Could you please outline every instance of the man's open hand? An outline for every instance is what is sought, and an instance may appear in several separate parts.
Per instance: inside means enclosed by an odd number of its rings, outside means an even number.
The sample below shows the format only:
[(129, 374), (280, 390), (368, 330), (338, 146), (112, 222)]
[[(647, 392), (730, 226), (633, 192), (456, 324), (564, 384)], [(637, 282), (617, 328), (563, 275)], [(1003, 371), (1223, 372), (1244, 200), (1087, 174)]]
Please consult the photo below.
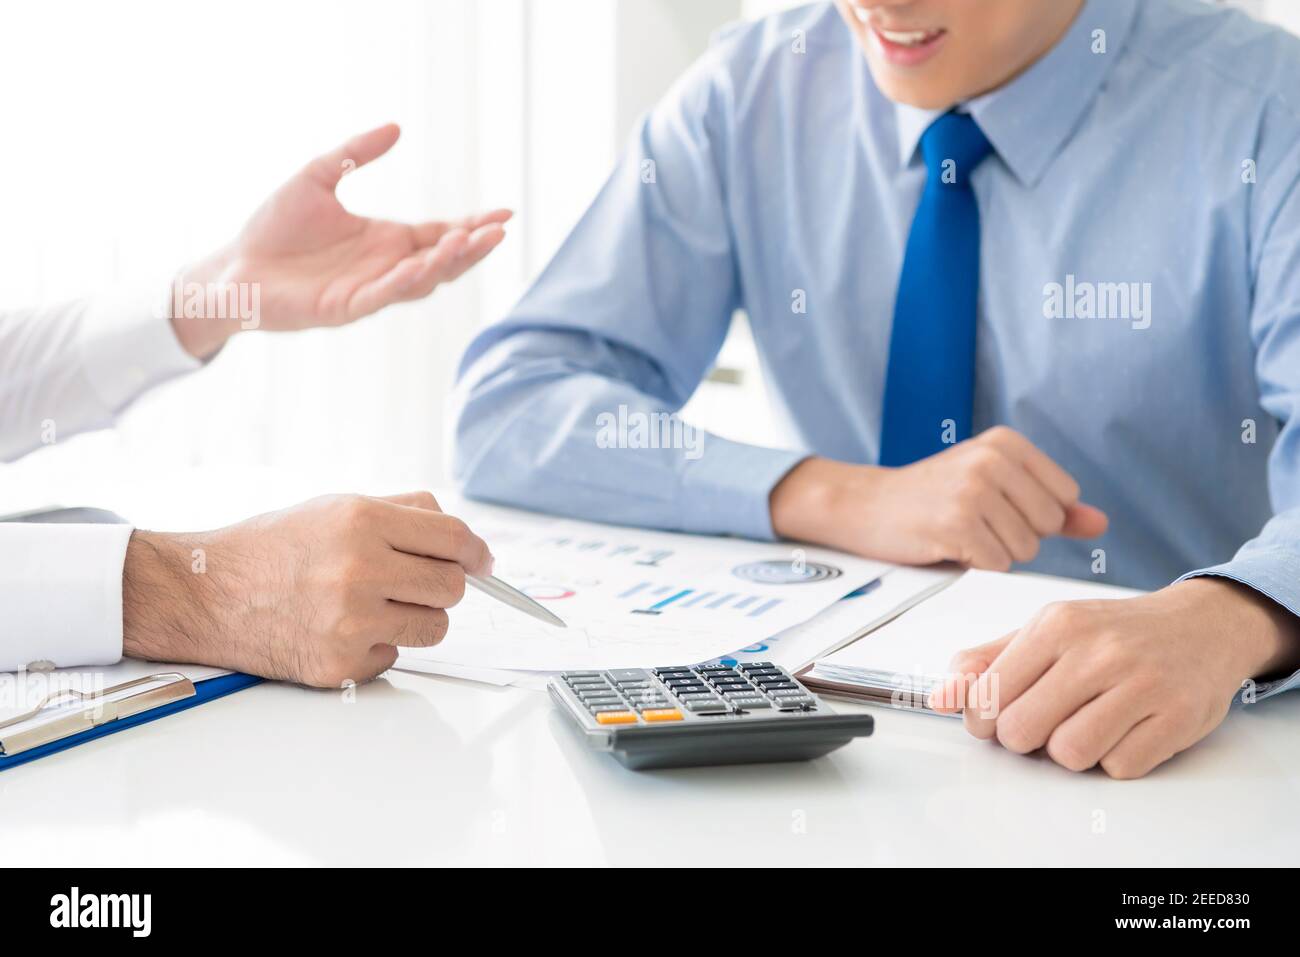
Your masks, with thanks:
[(358, 136), (308, 164), (265, 201), (229, 246), (184, 271), (177, 281), (175, 302), (192, 303), (187, 290), (234, 289), (241, 284), (258, 284), (258, 314), (250, 323), (247, 317), (221, 318), (209, 315), (186, 318), (183, 310), (171, 318), (183, 346), (196, 357), (210, 356), (233, 334), (243, 328), (283, 331), (346, 324), (394, 303), (426, 297), (441, 283), (453, 280), (482, 259), (501, 241), (510, 210), (495, 210), (455, 221), (434, 221), (412, 224), (366, 218), (347, 212), (334, 193), (343, 176), (385, 154), (398, 140), (399, 128), (391, 124)]

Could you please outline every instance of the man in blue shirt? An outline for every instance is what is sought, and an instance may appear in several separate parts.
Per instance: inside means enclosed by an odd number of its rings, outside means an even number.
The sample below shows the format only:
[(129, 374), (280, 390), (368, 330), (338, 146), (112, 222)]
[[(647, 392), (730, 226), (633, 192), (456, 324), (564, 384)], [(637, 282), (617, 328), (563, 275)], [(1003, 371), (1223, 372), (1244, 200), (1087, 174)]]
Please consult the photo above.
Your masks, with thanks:
[[(939, 706), (952, 707), (969, 690), (998, 706), (964, 711), (969, 730), (1022, 753), (1043, 748), (1062, 766), (1137, 777), (1212, 731), (1244, 682), (1248, 701), (1300, 684), (1300, 566), (1300, 41), (1277, 30), (1192, 0), (837, 0), (731, 29), (640, 124), (624, 158), (573, 233), (509, 317), (480, 335), (464, 357), (458, 394), (457, 472), (470, 495), (609, 521), (701, 532), (807, 540), (907, 564), (953, 559), (975, 567), (1028, 569), (1158, 589), (1137, 599), (1052, 605), (1015, 634), (963, 656)], [(609, 422), (656, 423), (685, 404), (714, 360), (736, 308), (747, 313), (774, 398), (794, 436), (791, 449), (758, 448), (706, 434), (693, 443), (609, 441)]]

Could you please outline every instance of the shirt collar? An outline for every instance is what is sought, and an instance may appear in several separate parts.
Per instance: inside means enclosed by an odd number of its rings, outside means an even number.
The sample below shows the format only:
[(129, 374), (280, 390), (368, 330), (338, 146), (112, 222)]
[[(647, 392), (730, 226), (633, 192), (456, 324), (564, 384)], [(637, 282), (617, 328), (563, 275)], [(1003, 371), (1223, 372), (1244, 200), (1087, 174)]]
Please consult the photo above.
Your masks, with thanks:
[[(1039, 181), (1052, 160), (1073, 134), (1103, 83), (1131, 30), (1137, 0), (1087, 0), (1065, 35), (1049, 52), (1008, 84), (963, 104), (959, 109), (972, 114), (998, 154), (1021, 182), (1031, 187)], [(901, 162), (905, 167), (914, 161), (922, 134), (944, 110), (925, 110), (896, 102), (895, 112)], [(1104, 31), (1105, 53), (1093, 53), (1097, 30)]]

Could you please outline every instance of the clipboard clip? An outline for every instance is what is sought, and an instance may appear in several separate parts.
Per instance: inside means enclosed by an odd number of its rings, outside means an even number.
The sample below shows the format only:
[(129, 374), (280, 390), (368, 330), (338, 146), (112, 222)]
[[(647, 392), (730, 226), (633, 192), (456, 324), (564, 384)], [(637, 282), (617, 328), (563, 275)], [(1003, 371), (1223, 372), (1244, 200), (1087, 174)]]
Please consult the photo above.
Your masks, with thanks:
[[(192, 681), (179, 672), (165, 672), (139, 678), (110, 687), (91, 695), (70, 689), (59, 690), (47, 696), (32, 710), (0, 723), (0, 756), (10, 756), (125, 718), (194, 696), (196, 691)], [(69, 703), (80, 703), (85, 706), (66, 714)], [(122, 694), (134, 688), (152, 686), (135, 694)], [(48, 712), (48, 720), (39, 720)]]

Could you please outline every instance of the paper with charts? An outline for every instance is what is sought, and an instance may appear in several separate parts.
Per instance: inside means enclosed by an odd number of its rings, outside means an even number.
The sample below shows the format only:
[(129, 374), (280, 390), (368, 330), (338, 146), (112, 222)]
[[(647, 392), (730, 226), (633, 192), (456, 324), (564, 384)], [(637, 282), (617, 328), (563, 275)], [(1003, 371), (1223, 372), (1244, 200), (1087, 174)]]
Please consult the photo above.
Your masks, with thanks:
[(704, 661), (730, 652), (806, 620), (886, 571), (891, 566), (827, 550), (795, 545), (657, 532), (569, 520), (473, 503), (456, 504), (454, 508), (490, 546), (496, 559), (495, 574), (551, 609), (569, 625), (565, 628), (551, 627), (471, 589), (450, 613), (451, 629), (442, 643), (431, 649), (404, 649), (401, 656), (464, 666), (544, 671), (651, 666)]

